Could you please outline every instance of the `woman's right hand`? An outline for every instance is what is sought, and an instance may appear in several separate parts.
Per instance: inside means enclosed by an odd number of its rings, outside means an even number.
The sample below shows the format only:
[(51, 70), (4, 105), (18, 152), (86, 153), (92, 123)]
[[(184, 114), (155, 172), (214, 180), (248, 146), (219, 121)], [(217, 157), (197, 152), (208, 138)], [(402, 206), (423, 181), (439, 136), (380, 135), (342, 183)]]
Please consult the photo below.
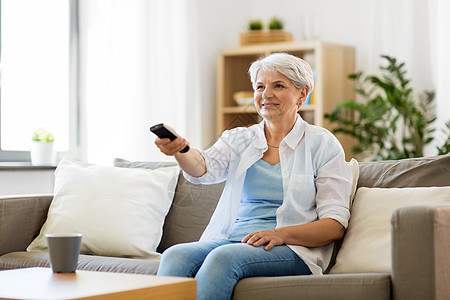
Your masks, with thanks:
[(172, 141), (166, 137), (162, 139), (158, 137), (155, 141), (155, 145), (159, 148), (162, 153), (169, 156), (174, 156), (178, 163), (181, 169), (192, 176), (196, 177), (200, 177), (206, 173), (206, 164), (204, 159), (200, 152), (196, 149), (190, 148), (187, 152), (183, 153), (179, 152), (190, 144), (183, 138), (179, 137)]
[(155, 145), (159, 148), (162, 153), (169, 156), (173, 156), (184, 148), (190, 144), (183, 138), (179, 137), (172, 141), (168, 138), (164, 138), (162, 139), (158, 137), (155, 141)]

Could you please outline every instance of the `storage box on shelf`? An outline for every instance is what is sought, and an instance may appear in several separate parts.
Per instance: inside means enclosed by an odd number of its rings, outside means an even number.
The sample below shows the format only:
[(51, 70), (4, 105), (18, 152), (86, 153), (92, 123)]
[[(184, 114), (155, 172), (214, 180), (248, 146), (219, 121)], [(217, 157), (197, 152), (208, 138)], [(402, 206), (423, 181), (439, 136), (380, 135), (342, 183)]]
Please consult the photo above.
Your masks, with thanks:
[[(324, 113), (330, 112), (339, 102), (355, 98), (352, 83), (347, 76), (355, 72), (355, 51), (353, 47), (333, 44), (317, 41), (309, 42), (279, 43), (255, 45), (225, 50), (220, 53), (218, 71), (217, 121), (216, 131), (218, 137), (224, 130), (240, 126), (245, 126), (257, 123), (260, 119), (252, 103), (244, 103), (240, 105), (236, 100), (238, 93), (252, 91), (251, 83), (247, 72), (251, 63), (261, 57), (277, 52), (286, 52), (305, 59), (316, 72), (314, 101), (300, 108), (300, 114), (307, 122), (330, 129), (330, 125), (324, 118)], [(347, 155), (348, 160), (351, 156), (351, 148), (354, 143), (353, 139), (343, 136), (337, 135)]]

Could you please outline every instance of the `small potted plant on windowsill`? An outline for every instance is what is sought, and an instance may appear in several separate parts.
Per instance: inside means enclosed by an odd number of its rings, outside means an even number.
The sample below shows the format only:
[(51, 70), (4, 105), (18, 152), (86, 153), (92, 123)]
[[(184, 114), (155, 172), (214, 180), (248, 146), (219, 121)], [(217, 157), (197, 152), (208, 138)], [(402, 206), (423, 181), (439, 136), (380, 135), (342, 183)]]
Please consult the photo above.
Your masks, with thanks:
[(54, 152), (53, 148), (54, 140), (54, 135), (43, 128), (40, 128), (33, 132), (32, 138), (31, 157), (31, 161), (32, 165), (37, 166), (50, 166), (55, 164), (54, 157)]

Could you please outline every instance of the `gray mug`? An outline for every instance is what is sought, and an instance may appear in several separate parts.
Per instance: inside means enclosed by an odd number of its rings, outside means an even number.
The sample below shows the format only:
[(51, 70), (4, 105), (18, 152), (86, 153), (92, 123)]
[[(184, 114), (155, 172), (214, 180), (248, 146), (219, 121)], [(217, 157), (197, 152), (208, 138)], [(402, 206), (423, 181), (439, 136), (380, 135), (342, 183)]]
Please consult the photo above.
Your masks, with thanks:
[(77, 266), (81, 243), (82, 235), (81, 233), (74, 233), (72, 234), (46, 234), (47, 241), (49, 252), (50, 261), (53, 272), (58, 273), (70, 273), (75, 272)]

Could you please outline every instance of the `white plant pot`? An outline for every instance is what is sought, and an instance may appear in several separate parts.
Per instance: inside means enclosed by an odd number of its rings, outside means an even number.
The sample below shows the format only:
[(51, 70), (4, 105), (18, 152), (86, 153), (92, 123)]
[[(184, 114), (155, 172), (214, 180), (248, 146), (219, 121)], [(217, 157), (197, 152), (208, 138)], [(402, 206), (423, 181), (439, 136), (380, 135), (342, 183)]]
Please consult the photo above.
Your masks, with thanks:
[(55, 164), (55, 157), (53, 149), (53, 142), (48, 142), (32, 141), (31, 154), (31, 161), (32, 165), (37, 166), (50, 166)]

